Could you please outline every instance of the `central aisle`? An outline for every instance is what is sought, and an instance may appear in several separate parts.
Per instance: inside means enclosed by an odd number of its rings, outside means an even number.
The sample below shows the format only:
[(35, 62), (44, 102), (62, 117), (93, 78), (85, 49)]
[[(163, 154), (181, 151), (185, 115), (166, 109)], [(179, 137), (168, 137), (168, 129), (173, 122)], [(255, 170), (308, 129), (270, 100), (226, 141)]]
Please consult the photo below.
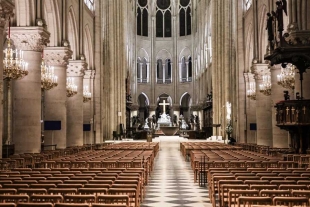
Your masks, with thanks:
[(141, 206), (142, 207), (210, 207), (212, 206), (210, 202), (207, 188), (202, 188), (198, 186), (198, 183), (193, 183), (193, 172), (190, 166), (190, 162), (185, 162), (180, 152), (180, 141), (177, 139), (170, 139), (166, 137), (161, 140), (159, 153), (155, 161), (155, 165), (149, 181), (149, 185), (145, 187), (147, 190), (145, 199)]

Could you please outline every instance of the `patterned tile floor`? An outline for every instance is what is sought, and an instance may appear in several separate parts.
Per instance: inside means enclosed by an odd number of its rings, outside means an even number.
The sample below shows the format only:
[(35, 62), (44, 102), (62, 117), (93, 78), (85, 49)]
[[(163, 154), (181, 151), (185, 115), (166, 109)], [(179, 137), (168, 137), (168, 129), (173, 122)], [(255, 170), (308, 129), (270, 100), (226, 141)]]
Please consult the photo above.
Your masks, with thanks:
[(190, 166), (190, 162), (185, 162), (183, 157), (180, 152), (180, 144), (179, 140), (166, 140), (162, 139), (160, 143), (160, 151), (155, 161), (155, 166), (150, 178), (148, 186), (146, 188), (146, 196), (141, 206), (142, 207), (210, 207), (212, 206), (210, 202), (207, 188), (199, 187), (198, 184), (193, 182), (193, 172)]

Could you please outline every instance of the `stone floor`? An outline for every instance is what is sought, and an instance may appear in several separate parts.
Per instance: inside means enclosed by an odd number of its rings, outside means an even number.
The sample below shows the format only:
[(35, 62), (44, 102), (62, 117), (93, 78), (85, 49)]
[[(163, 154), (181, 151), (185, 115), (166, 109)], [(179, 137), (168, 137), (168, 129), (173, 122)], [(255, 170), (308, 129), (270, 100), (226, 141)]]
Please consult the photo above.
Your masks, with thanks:
[(198, 187), (198, 184), (193, 182), (193, 172), (190, 166), (190, 162), (186, 162), (180, 152), (180, 141), (183, 141), (177, 137), (159, 137), (160, 145), (160, 151), (155, 161), (155, 165), (149, 181), (149, 184), (146, 188), (146, 196), (141, 206), (142, 207), (210, 207), (212, 206), (210, 202), (207, 188)]

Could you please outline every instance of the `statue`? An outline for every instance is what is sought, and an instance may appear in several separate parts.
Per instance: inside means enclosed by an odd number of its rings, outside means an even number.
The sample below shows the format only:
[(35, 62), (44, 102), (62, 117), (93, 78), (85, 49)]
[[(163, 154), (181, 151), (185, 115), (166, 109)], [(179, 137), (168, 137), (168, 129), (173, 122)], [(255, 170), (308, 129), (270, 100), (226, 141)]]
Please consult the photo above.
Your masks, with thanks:
[(175, 113), (173, 116), (173, 122), (177, 127), (177, 115)]
[(268, 12), (267, 15), (268, 16), (267, 21), (266, 29), (268, 32), (268, 40), (270, 45), (270, 49), (273, 50), (274, 48), (274, 42), (273, 44), (274, 38), (273, 23), (274, 19), (272, 15), (270, 15), (272, 14)]
[(148, 122), (148, 118), (146, 118), (145, 121), (144, 129), (149, 129)]
[(276, 17), (278, 25), (278, 29), (277, 30), (279, 33), (279, 37), (281, 40), (283, 29), (284, 31), (283, 20), (283, 10), (287, 16), (287, 4), (286, 0), (282, 0), (281, 2), (280, 0), (276, 2), (277, 7), (276, 12)]
[(190, 123), (194, 123), (194, 115), (192, 113), (190, 116)]

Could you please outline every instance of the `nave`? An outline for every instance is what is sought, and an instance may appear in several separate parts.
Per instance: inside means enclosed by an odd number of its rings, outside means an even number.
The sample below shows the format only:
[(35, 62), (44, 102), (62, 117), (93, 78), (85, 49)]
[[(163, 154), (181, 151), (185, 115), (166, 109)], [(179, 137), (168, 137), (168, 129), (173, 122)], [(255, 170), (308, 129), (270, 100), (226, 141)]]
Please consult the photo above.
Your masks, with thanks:
[(154, 169), (152, 173), (147, 187), (145, 199), (141, 207), (205, 207), (211, 206), (207, 188), (202, 188), (196, 183), (194, 183), (194, 174), (191, 169), (190, 162), (186, 162), (180, 151), (180, 144), (179, 140), (174, 140), (168, 137), (161, 138), (159, 154), (155, 160)]

